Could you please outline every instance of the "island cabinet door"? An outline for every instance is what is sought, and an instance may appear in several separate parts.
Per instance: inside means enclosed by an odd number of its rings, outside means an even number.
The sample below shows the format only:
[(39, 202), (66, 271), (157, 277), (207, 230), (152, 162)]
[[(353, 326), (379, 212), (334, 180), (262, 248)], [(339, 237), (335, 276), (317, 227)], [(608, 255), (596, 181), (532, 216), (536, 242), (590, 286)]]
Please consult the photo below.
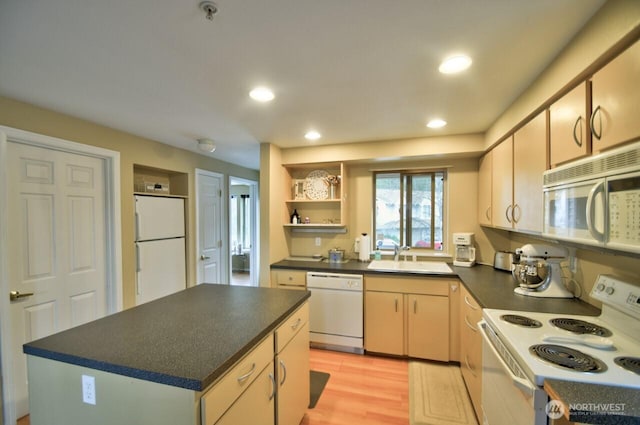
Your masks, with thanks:
[(302, 420), (310, 401), (310, 377), (309, 354), (309, 334), (308, 321), (301, 328), (276, 357), (277, 379), (278, 383), (276, 419), (278, 425), (298, 425)]
[(219, 420), (215, 425), (240, 425), (244, 424), (259, 425), (274, 425), (275, 421), (275, 395), (276, 389), (274, 375), (274, 363), (270, 363), (260, 374), (255, 380)]

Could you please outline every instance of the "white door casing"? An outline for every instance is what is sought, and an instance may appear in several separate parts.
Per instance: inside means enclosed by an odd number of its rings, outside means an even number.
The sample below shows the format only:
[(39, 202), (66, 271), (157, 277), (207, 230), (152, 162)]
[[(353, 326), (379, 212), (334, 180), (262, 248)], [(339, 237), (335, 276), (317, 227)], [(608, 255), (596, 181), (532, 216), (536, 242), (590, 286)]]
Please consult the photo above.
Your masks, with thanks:
[(222, 237), (225, 228), (223, 212), (224, 203), (223, 188), (223, 174), (196, 169), (196, 195), (197, 253), (197, 284), (208, 283), (226, 284), (228, 279), (228, 271), (222, 253), (226, 252), (225, 248), (227, 244)]
[(250, 266), (249, 264), (251, 286), (258, 286), (259, 282), (258, 277), (259, 273), (259, 240), (258, 236), (259, 232), (259, 201), (258, 197), (259, 193), (257, 181), (245, 179), (237, 177), (230, 177), (230, 189), (235, 184), (247, 185), (249, 188), (249, 195), (251, 212), (250, 231)]
[[(119, 185), (116, 180), (119, 173), (119, 155), (113, 152), (10, 129), (0, 128), (8, 133), (8, 140), (0, 140), (0, 150), (4, 159), (0, 164), (3, 177), (1, 223), (4, 230), (0, 237), (1, 269), (2, 280), (0, 298), (2, 329), (1, 335), (5, 420), (10, 424), (28, 412), (28, 403), (25, 356), (21, 344), (103, 316), (122, 309), (120, 257)], [(9, 301), (10, 290), (32, 295)]]

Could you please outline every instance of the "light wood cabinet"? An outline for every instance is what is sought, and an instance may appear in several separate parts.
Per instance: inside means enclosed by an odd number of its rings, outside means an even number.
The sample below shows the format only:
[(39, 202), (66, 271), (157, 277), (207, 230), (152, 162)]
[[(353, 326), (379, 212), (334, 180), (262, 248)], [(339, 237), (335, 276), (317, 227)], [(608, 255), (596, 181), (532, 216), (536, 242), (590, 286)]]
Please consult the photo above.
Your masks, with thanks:
[(425, 295), (408, 294), (407, 329), (407, 354), (411, 357), (445, 361), (449, 361), (449, 297)]
[[(274, 339), (273, 335), (269, 335), (249, 353), (242, 359), (223, 377), (209, 390), (205, 392), (201, 400), (202, 418), (203, 425), (212, 425), (217, 423), (227, 409), (239, 400), (242, 394), (246, 392), (262, 371), (270, 364), (273, 369), (274, 343)], [(269, 392), (266, 392), (265, 399), (269, 398)], [(272, 409), (271, 417), (273, 418), (274, 414)]]
[(637, 108), (640, 103), (640, 87), (638, 83), (640, 76), (640, 42), (637, 42), (618, 56), (593, 75), (592, 80), (592, 113), (590, 121), (590, 127), (592, 135), (592, 147), (594, 154), (601, 151), (632, 140), (640, 136), (640, 122), (637, 115)]
[(480, 306), (464, 287), (461, 284), (460, 301), (460, 355), (461, 371), (478, 419), (483, 418), (481, 407), (482, 369), (482, 337), (479, 331), (477, 323), (482, 319), (482, 310)]
[(513, 153), (514, 161), (513, 165), (514, 173), (513, 187), (514, 195), (514, 201), (512, 209), (512, 216), (513, 228), (518, 230), (541, 233), (543, 225), (543, 173), (547, 168), (547, 112), (545, 111), (534, 118), (514, 134), (513, 147)]
[(265, 425), (299, 425), (309, 403), (309, 337), (308, 324), (309, 308), (308, 301), (287, 318), (279, 327), (252, 350), (215, 384), (202, 395), (201, 402), (202, 425), (260, 424)]
[(493, 149), (492, 180), (492, 224), (497, 227), (536, 233), (542, 232), (543, 208), (543, 200), (542, 189), (543, 179), (542, 174), (547, 168), (547, 115), (546, 111), (541, 113), (516, 132)]
[(297, 289), (304, 290), (306, 287), (306, 271), (283, 269), (277, 269), (275, 270), (271, 270), (271, 286), (283, 289)]
[(589, 129), (590, 105), (590, 82), (583, 82), (550, 106), (549, 124), (550, 130), (549, 144), (550, 162), (551, 167), (587, 156), (591, 153), (591, 133)]
[(491, 225), (492, 223), (491, 217), (492, 188), (492, 163), (493, 151), (489, 151), (479, 159), (478, 184), (478, 221), (480, 225)]
[(509, 136), (508, 138), (495, 147), (492, 151), (492, 205), (491, 210), (492, 224), (497, 227), (512, 228), (512, 217), (511, 219), (513, 196), (513, 136)]
[(270, 362), (247, 389), (224, 414), (215, 425), (235, 425), (240, 424), (275, 425), (274, 404), (275, 392), (276, 390), (274, 376), (273, 362)]
[(457, 289), (459, 284), (456, 280), (406, 276), (394, 277), (367, 275), (365, 279), (365, 347), (366, 351), (402, 356), (447, 361), (458, 357), (450, 352), (450, 342), (451, 326), (454, 321), (450, 320), (449, 287), (454, 285)]
[(277, 409), (276, 420), (278, 425), (298, 425), (303, 417), (310, 401), (310, 377), (309, 354), (308, 305), (305, 305), (276, 330), (276, 370), (277, 388), (276, 397)]
[(397, 355), (404, 355), (404, 297), (403, 293), (389, 292), (366, 291), (365, 296), (365, 346), (368, 351)]
[[(285, 207), (283, 211), (283, 225), (295, 231), (337, 232), (344, 231), (347, 221), (347, 194), (345, 189), (347, 185), (347, 168), (344, 163), (319, 163), (299, 165), (285, 165), (285, 193), (290, 194), (285, 201)], [(322, 176), (339, 176), (341, 183), (334, 185), (328, 184)], [(294, 209), (299, 214), (302, 223), (292, 224), (291, 219)], [(308, 217), (308, 223), (304, 223)]]

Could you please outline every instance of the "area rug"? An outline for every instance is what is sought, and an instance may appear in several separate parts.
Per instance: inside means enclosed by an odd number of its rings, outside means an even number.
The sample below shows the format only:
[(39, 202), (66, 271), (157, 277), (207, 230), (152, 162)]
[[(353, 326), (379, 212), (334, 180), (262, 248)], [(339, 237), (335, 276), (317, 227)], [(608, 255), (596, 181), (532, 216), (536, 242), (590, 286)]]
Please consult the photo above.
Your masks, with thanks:
[(409, 363), (409, 387), (410, 425), (477, 425), (475, 414), (464, 384), (459, 367), (453, 365), (413, 361)]
[(321, 395), (330, 376), (328, 373), (311, 370), (310, 373), (310, 401), (309, 408), (314, 408), (316, 405)]

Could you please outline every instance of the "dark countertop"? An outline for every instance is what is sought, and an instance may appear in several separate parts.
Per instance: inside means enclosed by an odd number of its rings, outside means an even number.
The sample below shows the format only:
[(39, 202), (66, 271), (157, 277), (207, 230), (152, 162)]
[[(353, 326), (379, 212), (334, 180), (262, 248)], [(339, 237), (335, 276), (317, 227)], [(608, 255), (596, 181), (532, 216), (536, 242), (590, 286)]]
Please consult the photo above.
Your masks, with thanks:
[(640, 390), (636, 389), (564, 381), (551, 379), (546, 379), (543, 387), (550, 394), (551, 398), (561, 401), (568, 411), (568, 419), (573, 422), (616, 425), (631, 424), (640, 424)]
[(23, 350), (27, 354), (149, 381), (200, 391), (211, 384), (309, 298), (310, 292), (262, 288), (202, 284), (162, 298), (24, 345)]
[(465, 267), (451, 266), (453, 274), (439, 273), (426, 275), (406, 272), (368, 270), (368, 263), (353, 260), (345, 263), (331, 264), (323, 262), (288, 260), (284, 260), (271, 265), (271, 269), (289, 269), (311, 271), (320, 271), (338, 273), (389, 274), (400, 276), (458, 277), (480, 305), (484, 308), (552, 313), (558, 313), (595, 316), (601, 314), (599, 309), (578, 299), (563, 299), (535, 298), (514, 294), (513, 290), (516, 286), (509, 272), (499, 271), (490, 266), (478, 265), (471, 267)]

